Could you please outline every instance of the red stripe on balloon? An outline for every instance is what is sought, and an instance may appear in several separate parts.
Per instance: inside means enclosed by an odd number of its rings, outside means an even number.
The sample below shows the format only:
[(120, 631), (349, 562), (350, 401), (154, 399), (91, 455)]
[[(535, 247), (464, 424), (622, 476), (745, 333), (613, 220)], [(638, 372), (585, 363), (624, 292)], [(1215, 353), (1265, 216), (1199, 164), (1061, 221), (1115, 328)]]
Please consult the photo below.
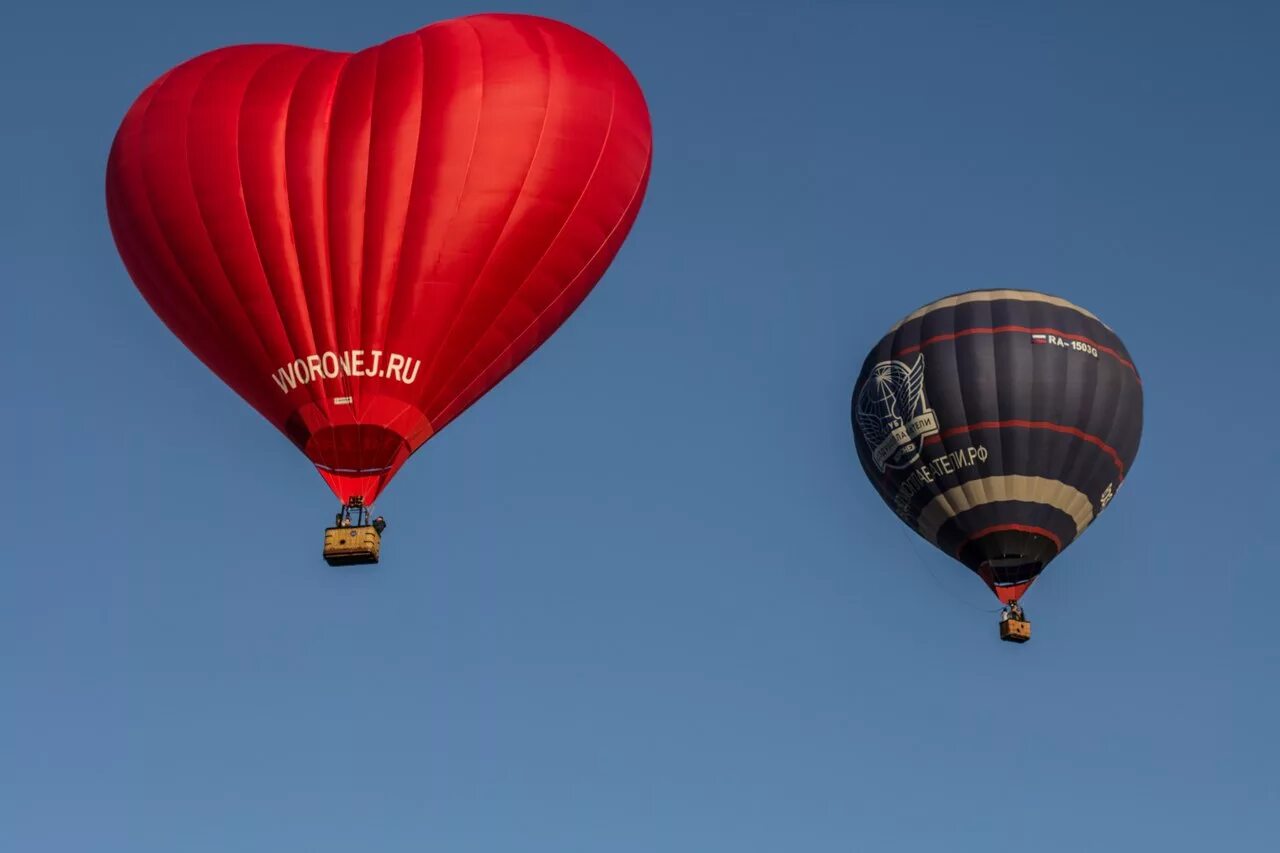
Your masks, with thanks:
[(1079, 341), (1090, 345), (1114, 358), (1132, 371), (1141, 385), (1141, 380), (1133, 363), (1121, 355), (1117, 351), (1083, 335), (1067, 333), (1057, 329), (1045, 327), (1030, 327), (1015, 325), (1003, 325), (1005, 326), (972, 328), (931, 337), (918, 344), (903, 349), (896, 353), (898, 357), (912, 354), (932, 344), (949, 341), (974, 335), (1013, 333), (1038, 334), (1051, 334), (1069, 340)]
[(1099, 438), (1076, 428), (1045, 421), (1015, 420), (989, 421), (953, 427), (926, 438), (923, 443), (927, 445), (937, 443), (946, 438), (979, 430), (1014, 428), (1021, 428), (1035, 430), (1046, 430), (1073, 436), (1094, 445), (1106, 453), (1117, 467), (1122, 479), (1125, 472), (1123, 461), (1115, 449)]
[(1011, 523), (991, 526), (980, 530), (972, 534), (961, 543), (955, 550), (955, 554), (958, 558), (962, 550), (972, 541), (994, 533), (1005, 532), (1021, 532), (1030, 533), (1042, 536), (1051, 540), (1060, 552), (1062, 548), (1061, 540), (1057, 535), (1043, 527)]

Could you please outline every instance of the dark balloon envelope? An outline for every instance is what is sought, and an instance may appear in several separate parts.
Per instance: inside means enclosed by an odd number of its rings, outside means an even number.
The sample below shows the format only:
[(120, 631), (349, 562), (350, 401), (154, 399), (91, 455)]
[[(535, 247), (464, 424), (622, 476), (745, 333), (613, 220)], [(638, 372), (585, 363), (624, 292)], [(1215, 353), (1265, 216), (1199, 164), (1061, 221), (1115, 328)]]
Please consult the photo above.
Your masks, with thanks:
[(592, 37), (560, 22), (522, 15), (480, 15), (438, 23), (355, 54), (281, 45), (234, 46), (201, 55), (169, 71), (142, 93), (124, 118), (109, 157), (106, 187), (110, 223), (122, 258), (144, 298), (187, 347), (310, 458), (343, 502), (359, 496), (370, 503), (407, 458), (539, 347), (583, 301), (617, 253), (641, 206), (651, 167), (651, 129), (642, 91), (619, 58)]
[(1135, 461), (1142, 430), (1142, 386), (1138, 371), (1119, 337), (1093, 314), (1060, 298), (1028, 290), (985, 290), (954, 295), (926, 305), (894, 326), (868, 354), (854, 388), (851, 419), (861, 466), (889, 507), (921, 536), (976, 572), (1005, 603), (1019, 598), (1042, 570), (1089, 526), (1110, 503)]

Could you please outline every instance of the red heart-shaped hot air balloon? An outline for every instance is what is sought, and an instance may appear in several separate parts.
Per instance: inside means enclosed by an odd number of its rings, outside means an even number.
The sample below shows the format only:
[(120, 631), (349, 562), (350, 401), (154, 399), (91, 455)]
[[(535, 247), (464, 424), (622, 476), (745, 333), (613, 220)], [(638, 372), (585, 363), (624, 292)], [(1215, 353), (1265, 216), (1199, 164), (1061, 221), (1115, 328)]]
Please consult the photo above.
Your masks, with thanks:
[(642, 92), (624, 64), (597, 40), (563, 23), (521, 15), (481, 15), (442, 22), (352, 55), (277, 44), (216, 49), (172, 69), (141, 94), (119, 128), (107, 167), (107, 206), (116, 244), (138, 289), (167, 326), (208, 366), (306, 453), (344, 503), (358, 497), (369, 504), (414, 451), (516, 367), (556, 330), (598, 281), (629, 232), (644, 195), (651, 163), (651, 128)]

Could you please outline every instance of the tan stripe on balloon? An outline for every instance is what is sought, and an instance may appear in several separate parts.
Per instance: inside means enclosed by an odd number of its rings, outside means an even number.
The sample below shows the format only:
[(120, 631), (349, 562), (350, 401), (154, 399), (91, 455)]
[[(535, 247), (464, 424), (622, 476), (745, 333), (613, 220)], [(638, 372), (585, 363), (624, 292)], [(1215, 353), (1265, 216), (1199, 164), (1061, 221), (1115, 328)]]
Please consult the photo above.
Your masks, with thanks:
[(1000, 300), (1011, 300), (1031, 302), (1041, 302), (1073, 310), (1105, 326), (1100, 319), (1090, 312), (1062, 298), (1031, 291), (1002, 289), (978, 291), (947, 297), (931, 303), (912, 313), (897, 323), (890, 331), (895, 331), (904, 324), (938, 310), (975, 302), (988, 302)]
[(1050, 505), (1072, 517), (1076, 524), (1078, 536), (1092, 521), (1094, 516), (1091, 500), (1082, 492), (1063, 482), (1047, 478), (1016, 475), (1009, 475), (976, 479), (951, 488), (937, 495), (921, 510), (916, 523), (920, 535), (936, 544), (939, 529), (952, 517), (981, 505), (1003, 501), (1017, 501)]

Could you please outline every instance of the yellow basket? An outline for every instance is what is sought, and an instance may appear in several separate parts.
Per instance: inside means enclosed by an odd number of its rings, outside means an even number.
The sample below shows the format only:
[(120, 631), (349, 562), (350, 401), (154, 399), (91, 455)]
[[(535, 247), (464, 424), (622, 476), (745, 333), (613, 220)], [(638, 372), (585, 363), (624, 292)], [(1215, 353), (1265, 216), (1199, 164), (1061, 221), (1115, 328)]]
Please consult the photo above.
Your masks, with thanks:
[(355, 526), (353, 527), (333, 527), (326, 529), (323, 553), (325, 561), (331, 566), (373, 564), (379, 561), (381, 536), (373, 526)]
[(1031, 623), (1028, 621), (1011, 619), (1000, 622), (1000, 638), (1005, 641), (1021, 643), (1028, 641), (1031, 636)]

